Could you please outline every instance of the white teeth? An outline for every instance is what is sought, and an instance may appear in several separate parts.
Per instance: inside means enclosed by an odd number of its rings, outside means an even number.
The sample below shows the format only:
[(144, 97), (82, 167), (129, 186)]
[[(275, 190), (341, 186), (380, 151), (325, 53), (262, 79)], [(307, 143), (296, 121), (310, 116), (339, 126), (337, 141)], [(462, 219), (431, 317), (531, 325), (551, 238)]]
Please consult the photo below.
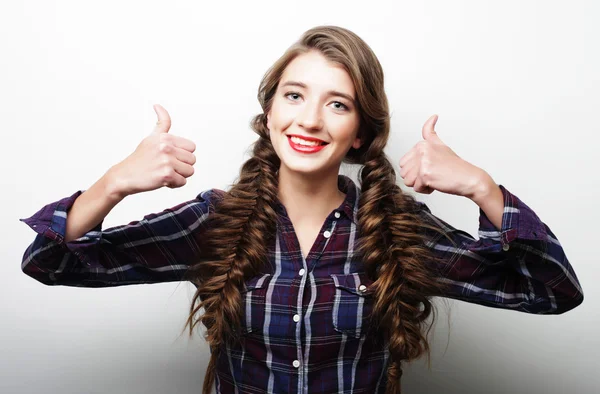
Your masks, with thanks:
[(321, 143), (317, 141), (309, 141), (293, 136), (292, 135), (291, 139), (294, 143), (307, 146), (317, 146), (321, 145)]

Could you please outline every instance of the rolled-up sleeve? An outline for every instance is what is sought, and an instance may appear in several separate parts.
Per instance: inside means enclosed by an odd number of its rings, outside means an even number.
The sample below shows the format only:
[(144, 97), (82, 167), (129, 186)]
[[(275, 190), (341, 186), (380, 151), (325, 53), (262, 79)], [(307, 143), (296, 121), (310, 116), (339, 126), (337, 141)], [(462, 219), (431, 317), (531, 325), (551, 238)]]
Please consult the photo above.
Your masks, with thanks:
[(440, 229), (447, 236), (428, 230), (427, 245), (439, 259), (435, 262), (440, 281), (446, 284), (448, 289), (443, 296), (492, 307), (518, 310), (523, 312), (542, 314), (559, 314), (574, 308), (583, 302), (583, 292), (579, 281), (559, 241), (549, 227), (539, 219), (535, 212), (516, 196), (500, 185), (504, 199), (504, 206), (501, 230), (497, 229), (480, 208), (478, 240), (463, 230), (457, 229), (434, 215), (424, 203), (420, 203), (422, 208), (421, 214), (427, 223)]
[(141, 220), (102, 230), (103, 221), (81, 237), (68, 242), (64, 242), (68, 213), (70, 208), (83, 191), (78, 191), (70, 196), (46, 205), (29, 218), (20, 219), (38, 234), (25, 251), (22, 260), (22, 272), (46, 285), (61, 285), (83, 287), (104, 287), (131, 284), (156, 283), (181, 280), (188, 267), (199, 259), (199, 239), (206, 228), (207, 219), (213, 208), (214, 197), (223, 192), (217, 189), (211, 189), (202, 192), (192, 199), (160, 212), (146, 215)]

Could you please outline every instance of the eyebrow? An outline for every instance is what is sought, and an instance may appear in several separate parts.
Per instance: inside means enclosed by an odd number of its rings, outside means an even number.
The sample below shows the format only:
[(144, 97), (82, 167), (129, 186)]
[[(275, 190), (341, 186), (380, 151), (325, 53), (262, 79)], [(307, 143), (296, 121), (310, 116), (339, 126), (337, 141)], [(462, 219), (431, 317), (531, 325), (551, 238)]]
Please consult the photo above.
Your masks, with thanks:
[[(354, 103), (356, 101), (355, 100), (351, 95), (337, 91), (333, 90), (330, 90), (326, 92), (327, 94), (342, 97)], [(296, 86), (307, 89), (307, 85), (301, 82), (295, 81), (286, 81), (285, 83), (281, 85), (282, 87), (287, 86)]]

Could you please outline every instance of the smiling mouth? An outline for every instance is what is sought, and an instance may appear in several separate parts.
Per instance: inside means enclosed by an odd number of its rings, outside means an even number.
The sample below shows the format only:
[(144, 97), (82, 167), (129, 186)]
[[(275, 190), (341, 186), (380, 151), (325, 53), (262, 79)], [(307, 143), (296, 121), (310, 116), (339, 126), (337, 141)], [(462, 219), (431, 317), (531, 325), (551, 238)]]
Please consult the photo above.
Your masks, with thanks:
[(299, 145), (309, 147), (324, 146), (329, 144), (327, 142), (315, 139), (313, 140), (308, 140), (297, 136), (291, 135), (287, 135), (287, 138), (292, 142), (297, 145)]
[(287, 136), (290, 147), (295, 151), (304, 154), (314, 154), (321, 151), (329, 144), (319, 140), (317, 141), (308, 141), (303, 139), (296, 136)]

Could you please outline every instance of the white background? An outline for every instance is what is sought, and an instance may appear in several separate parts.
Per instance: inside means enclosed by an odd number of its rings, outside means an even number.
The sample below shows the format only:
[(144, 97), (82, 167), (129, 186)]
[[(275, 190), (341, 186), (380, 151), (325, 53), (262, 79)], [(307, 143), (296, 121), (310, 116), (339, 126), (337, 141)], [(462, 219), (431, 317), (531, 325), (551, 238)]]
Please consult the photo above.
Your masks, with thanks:
[[(406, 368), (403, 383), (404, 393), (593, 393), (600, 384), (598, 369), (600, 308), (597, 247), (599, 215), (598, 141), (600, 6), (594, 1), (535, 1), (267, 2), (133, 1), (129, 0), (79, 1), (4, 1), (0, 7), (0, 156), (2, 171), (0, 326), (0, 393), (200, 393), (209, 353), (202, 338), (179, 337), (194, 290), (190, 283), (172, 283), (96, 289), (45, 286), (21, 273), (21, 257), (36, 233), (17, 219), (28, 217), (46, 204), (91, 186), (107, 169), (129, 155), (153, 127), (156, 120), (152, 105), (159, 102), (170, 112), (173, 122), (171, 132), (197, 142), (195, 174), (182, 189), (163, 189), (126, 198), (106, 218), (105, 227), (126, 223), (190, 199), (209, 187), (225, 188), (234, 181), (255, 135), (247, 125), (259, 108), (255, 91), (264, 72), (308, 27), (333, 23), (353, 30), (373, 48), (384, 68), (392, 115), (392, 133), (387, 151), (394, 164), (421, 138), (421, 126), (430, 115), (438, 113), (437, 133), (458, 155), (484, 169), (535, 210), (560, 240), (582, 284), (586, 298), (580, 307), (560, 316), (538, 316), (450, 301), (450, 327), (446, 308), (442, 304), (433, 343), (433, 364), (430, 372), (422, 359)], [(440, 217), (476, 236), (478, 208), (468, 199), (436, 193), (420, 197)]]

